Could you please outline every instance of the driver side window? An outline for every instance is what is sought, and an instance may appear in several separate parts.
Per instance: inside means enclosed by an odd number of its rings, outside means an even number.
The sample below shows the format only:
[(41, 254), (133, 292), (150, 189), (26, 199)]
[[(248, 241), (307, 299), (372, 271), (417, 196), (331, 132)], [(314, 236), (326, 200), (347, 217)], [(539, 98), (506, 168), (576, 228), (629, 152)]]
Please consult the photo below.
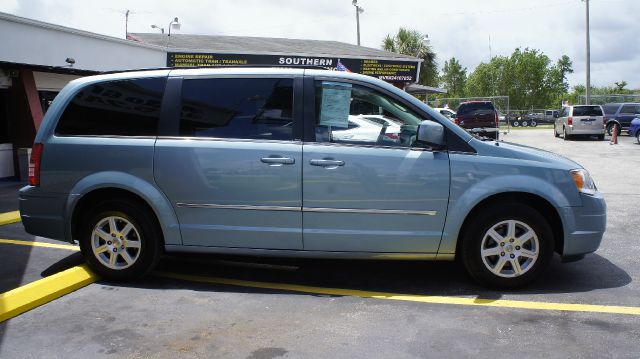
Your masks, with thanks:
[(316, 81), (316, 142), (342, 143), (355, 145), (374, 146), (410, 147), (415, 142), (417, 127), (423, 119), (394, 99), (378, 91), (362, 86), (343, 82), (325, 81)]

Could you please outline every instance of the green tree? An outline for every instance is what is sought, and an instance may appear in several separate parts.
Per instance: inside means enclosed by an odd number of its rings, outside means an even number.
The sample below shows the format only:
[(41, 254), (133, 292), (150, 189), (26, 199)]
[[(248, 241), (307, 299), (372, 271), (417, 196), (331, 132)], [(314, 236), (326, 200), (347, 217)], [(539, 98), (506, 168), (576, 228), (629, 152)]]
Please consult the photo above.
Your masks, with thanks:
[(465, 86), (467, 79), (467, 69), (462, 67), (458, 60), (454, 57), (444, 63), (443, 72), (440, 78), (440, 83), (447, 91), (447, 97), (463, 97), (464, 95)]
[(617, 91), (621, 91), (624, 90), (624, 89), (628, 83), (624, 80), (620, 82), (615, 82), (616, 89)]
[(525, 48), (524, 50), (517, 48), (509, 57), (503, 56), (494, 56), (489, 63), (481, 63), (469, 76), (465, 87), (468, 96), (509, 96), (510, 107), (514, 109), (544, 108), (557, 107), (560, 99), (568, 89), (568, 84), (565, 76), (572, 71), (572, 63), (568, 56), (562, 56), (553, 66), (548, 56), (538, 50)]
[(400, 28), (397, 34), (393, 36), (387, 35), (382, 42), (382, 49), (388, 51), (417, 57), (423, 60), (420, 69), (419, 79), (418, 83), (430, 86), (438, 86), (438, 74), (437, 57), (431, 46), (425, 43), (426, 35), (414, 30), (404, 28)]

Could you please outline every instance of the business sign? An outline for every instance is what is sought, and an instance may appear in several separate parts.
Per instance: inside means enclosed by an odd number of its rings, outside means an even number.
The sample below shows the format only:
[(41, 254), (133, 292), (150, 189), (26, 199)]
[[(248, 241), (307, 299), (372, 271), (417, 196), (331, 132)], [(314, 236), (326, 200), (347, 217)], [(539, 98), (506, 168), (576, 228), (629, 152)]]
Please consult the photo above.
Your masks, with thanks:
[(327, 69), (353, 72), (376, 77), (389, 82), (416, 82), (418, 78), (418, 61), (403, 61), (325, 57), (270, 55), (231, 54), (201, 53), (169, 52), (167, 56), (167, 67), (222, 67), (237, 66), (266, 65), (298, 67), (322, 67)]

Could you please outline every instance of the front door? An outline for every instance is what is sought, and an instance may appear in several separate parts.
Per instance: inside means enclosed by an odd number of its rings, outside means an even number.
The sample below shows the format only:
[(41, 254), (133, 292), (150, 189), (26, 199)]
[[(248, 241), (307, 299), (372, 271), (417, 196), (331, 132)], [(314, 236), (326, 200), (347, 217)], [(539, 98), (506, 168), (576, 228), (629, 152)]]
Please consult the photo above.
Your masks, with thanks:
[[(388, 253), (436, 253), (441, 239), (449, 195), (449, 158), (447, 152), (437, 152), (415, 146), (417, 125), (427, 117), (419, 115), (390, 93), (354, 83), (330, 81), (315, 81), (315, 142), (305, 143), (303, 151), (303, 237), (305, 250)], [(370, 125), (364, 126), (363, 121), (378, 125), (377, 131), (370, 131)], [(353, 123), (360, 124), (361, 130), (351, 128)], [(357, 135), (350, 137), (342, 136), (348, 131)]]
[(183, 79), (179, 136), (160, 137), (156, 144), (154, 172), (157, 183), (171, 201), (178, 217), (184, 245), (266, 249), (302, 249), (301, 179), (302, 163), (302, 146), (295, 134), (297, 130), (293, 105), (294, 78), (227, 78)]

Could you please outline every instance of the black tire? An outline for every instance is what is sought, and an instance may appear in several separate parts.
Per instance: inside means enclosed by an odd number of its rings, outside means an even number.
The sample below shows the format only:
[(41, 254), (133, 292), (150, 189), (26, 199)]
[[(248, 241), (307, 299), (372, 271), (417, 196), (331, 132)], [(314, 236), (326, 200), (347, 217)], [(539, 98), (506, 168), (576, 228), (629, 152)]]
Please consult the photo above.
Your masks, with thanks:
[(621, 133), (621, 130), (619, 126), (618, 127), (616, 123), (610, 122), (612, 123), (607, 124), (606, 131), (609, 136), (612, 136), (613, 134), (613, 128), (617, 126), (618, 130), (617, 133), (618, 137)]
[(515, 121), (513, 121), (512, 124), (513, 127), (518, 127), (520, 126), (520, 122), (517, 120)]
[(640, 129), (636, 134), (636, 139), (638, 144), (640, 144)]
[(566, 142), (567, 141), (569, 140), (571, 136), (567, 134), (566, 129), (567, 128), (563, 127), (563, 138)]
[(523, 120), (522, 122), (522, 126), (525, 127), (526, 127), (530, 124), (529, 123), (527, 120)]
[[(144, 275), (154, 268), (158, 261), (162, 250), (162, 235), (154, 215), (150, 210), (137, 202), (126, 199), (113, 199), (100, 202), (86, 215), (82, 219), (79, 230), (79, 241), (82, 254), (91, 269), (100, 276), (108, 280), (123, 281), (135, 279)], [(105, 222), (109, 218), (119, 218), (114, 220), (116, 230), (110, 230), (111, 241), (104, 240), (100, 235), (93, 238), (93, 233), (96, 228), (106, 229), (107, 224), (111, 229), (111, 222)], [(109, 268), (107, 263), (103, 263), (108, 257), (115, 256), (116, 260), (114, 266), (122, 265), (122, 268)], [(104, 256), (100, 254), (94, 254), (92, 242), (97, 246), (111, 248), (103, 252)], [(127, 235), (122, 231), (127, 223), (131, 224), (132, 228)], [(129, 259), (135, 258), (131, 264), (126, 261), (124, 251)], [(98, 227), (100, 223), (105, 223), (103, 227)], [(116, 242), (119, 234), (120, 242)], [(137, 243), (136, 249), (133, 243)], [(115, 252), (120, 249), (120, 253)]]
[(554, 133), (554, 137), (559, 138), (557, 137), (561, 137), (560, 136), (555, 127), (555, 124), (554, 126), (554, 130), (553, 128)]
[(530, 122), (530, 126), (533, 127), (537, 127), (538, 124), (537, 121), (533, 120)]
[[(516, 289), (531, 283), (547, 269), (553, 257), (554, 249), (554, 238), (552, 229), (544, 217), (536, 210), (526, 205), (516, 202), (510, 202), (505, 204), (495, 205), (481, 211), (463, 230), (460, 252), (462, 261), (470, 276), (482, 285), (500, 289)], [(481, 252), (483, 248), (483, 242), (488, 231), (507, 221), (512, 221), (526, 225), (521, 227), (515, 231), (517, 236), (520, 229), (532, 229), (537, 239), (537, 258), (529, 263), (527, 258), (519, 256), (520, 246), (513, 246), (518, 243), (510, 244), (507, 238), (507, 245), (500, 247), (496, 241), (497, 248), (503, 253), (483, 259)], [(497, 264), (501, 257), (510, 263), (501, 267), (506, 269), (505, 275), (514, 275), (508, 274), (508, 270), (515, 271), (515, 267), (511, 263), (518, 261), (518, 266), (525, 265), (522, 269), (523, 274), (511, 277), (504, 277), (494, 273), (485, 263), (495, 259)], [(509, 259), (507, 249), (518, 255), (513, 259)], [(528, 245), (524, 241), (522, 246)], [(535, 241), (532, 238), (529, 242)]]

